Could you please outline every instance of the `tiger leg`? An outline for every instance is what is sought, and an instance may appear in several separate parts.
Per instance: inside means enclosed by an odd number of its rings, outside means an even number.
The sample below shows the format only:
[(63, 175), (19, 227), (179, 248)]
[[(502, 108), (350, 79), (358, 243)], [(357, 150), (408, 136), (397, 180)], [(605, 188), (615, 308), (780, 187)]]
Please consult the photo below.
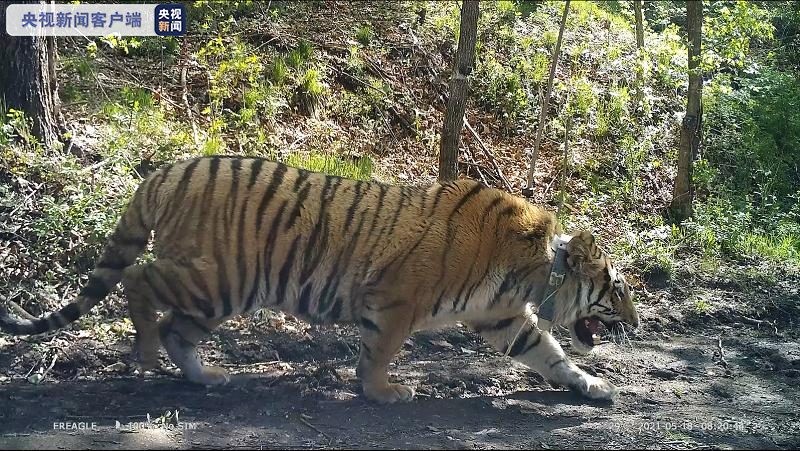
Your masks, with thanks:
[[(156, 366), (160, 344), (164, 345), (171, 360), (180, 368), (190, 381), (202, 384), (213, 385), (224, 383), (229, 379), (224, 369), (203, 366), (197, 355), (196, 346), (199, 341), (208, 336), (213, 329), (224, 320), (215, 318), (214, 308), (203, 294), (206, 288), (203, 281), (203, 274), (192, 266), (167, 259), (160, 259), (153, 262), (126, 268), (123, 279), (131, 317), (137, 332), (136, 349), (143, 369)], [(159, 323), (155, 321), (156, 311), (170, 311)]]
[(156, 309), (150, 299), (153, 294), (148, 288), (144, 280), (143, 266), (137, 265), (124, 269), (122, 281), (124, 293), (127, 300), (130, 317), (136, 332), (134, 354), (142, 370), (154, 369), (158, 364), (160, 341), (157, 323), (158, 318)]
[(361, 380), (364, 393), (368, 399), (384, 403), (393, 403), (397, 401), (410, 401), (414, 395), (414, 389), (405, 385), (394, 383), (389, 383), (388, 368), (395, 354), (399, 351), (408, 335), (409, 324), (396, 318), (407, 318), (410, 316), (399, 314), (390, 318), (386, 315), (378, 315), (373, 311), (366, 310), (362, 316), (360, 323), (361, 346), (357, 374)]
[(215, 327), (222, 323), (223, 319), (204, 319), (188, 316), (175, 312), (170, 312), (159, 323), (160, 336), (170, 358), (182, 371), (185, 376), (192, 382), (205, 385), (220, 385), (228, 383), (230, 379), (227, 371), (222, 368), (204, 365), (197, 353), (196, 345), (209, 335)]
[(535, 315), (522, 314), (497, 321), (471, 324), (472, 328), (495, 348), (538, 372), (549, 381), (554, 384), (567, 387), (591, 399), (612, 399), (617, 393), (616, 387), (605, 379), (590, 375), (570, 361), (559, 344), (550, 333), (541, 331), (537, 326)]

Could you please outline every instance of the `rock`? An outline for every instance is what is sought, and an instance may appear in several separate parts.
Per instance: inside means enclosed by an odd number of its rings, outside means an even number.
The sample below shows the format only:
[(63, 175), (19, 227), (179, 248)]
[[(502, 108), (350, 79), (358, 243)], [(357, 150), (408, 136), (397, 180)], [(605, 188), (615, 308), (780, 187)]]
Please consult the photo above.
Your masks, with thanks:
[(107, 366), (102, 370), (105, 372), (122, 372), (126, 370), (127, 369), (127, 365), (123, 362), (117, 362), (115, 363)]
[(438, 341), (432, 341), (431, 344), (437, 346), (449, 349), (450, 349), (454, 348), (452, 344), (446, 341), (442, 340)]

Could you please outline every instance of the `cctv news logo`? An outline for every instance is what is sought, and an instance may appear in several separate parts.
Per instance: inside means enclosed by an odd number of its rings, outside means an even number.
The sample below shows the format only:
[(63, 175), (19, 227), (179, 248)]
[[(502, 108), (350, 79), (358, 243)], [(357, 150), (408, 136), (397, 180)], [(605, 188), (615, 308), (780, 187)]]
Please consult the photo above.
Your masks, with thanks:
[(10, 36), (106, 36), (110, 35), (129, 36), (181, 36), (186, 33), (187, 17), (185, 6), (178, 4), (68, 4), (35, 3), (31, 4), (10, 4), (6, 10), (6, 30)]
[(167, 5), (158, 5), (155, 9), (155, 34), (161, 36), (180, 36), (185, 33), (186, 15), (185, 6), (177, 4), (171, 4)]

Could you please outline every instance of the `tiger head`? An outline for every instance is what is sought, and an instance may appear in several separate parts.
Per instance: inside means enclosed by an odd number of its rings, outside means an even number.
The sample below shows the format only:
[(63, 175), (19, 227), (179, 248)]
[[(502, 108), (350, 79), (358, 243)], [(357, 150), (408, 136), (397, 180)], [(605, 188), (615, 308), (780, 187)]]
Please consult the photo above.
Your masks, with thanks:
[(559, 296), (561, 307), (557, 311), (556, 323), (569, 327), (573, 348), (580, 353), (588, 353), (596, 345), (595, 336), (599, 337), (603, 325), (611, 331), (622, 330), (622, 322), (638, 328), (639, 320), (633, 301), (630, 287), (621, 273), (617, 271), (609, 257), (597, 246), (591, 233), (581, 231), (567, 243), (567, 274)]

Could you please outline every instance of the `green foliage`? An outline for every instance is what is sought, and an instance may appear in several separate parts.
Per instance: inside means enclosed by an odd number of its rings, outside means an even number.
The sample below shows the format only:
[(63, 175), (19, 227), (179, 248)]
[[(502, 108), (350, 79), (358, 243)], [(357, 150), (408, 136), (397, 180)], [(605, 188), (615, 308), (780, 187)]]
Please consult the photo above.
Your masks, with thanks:
[(596, 120), (596, 135), (599, 137), (604, 137), (614, 133), (619, 133), (626, 120), (628, 120), (628, 105), (630, 98), (627, 87), (624, 86), (620, 88), (611, 90), (606, 98), (599, 101)]
[(293, 102), (298, 108), (302, 114), (309, 116), (317, 117), (319, 112), (319, 108), (327, 89), (326, 84), (322, 81), (323, 75), (318, 69), (308, 68), (300, 80), (294, 94)]
[(137, 88), (124, 87), (121, 91), (113, 96), (116, 100), (103, 104), (102, 113), (108, 124), (103, 137), (103, 144), (100, 150), (104, 158), (118, 159), (122, 158), (132, 164), (137, 164), (143, 153), (148, 152), (152, 154), (152, 159), (159, 162), (170, 161), (190, 155), (194, 146), (187, 125), (167, 118), (163, 110), (156, 103), (148, 90)]
[(695, 309), (696, 313), (703, 314), (708, 312), (711, 308), (711, 304), (706, 298), (700, 297), (695, 300)]
[(289, 71), (286, 63), (283, 57), (276, 57), (273, 61), (270, 70), (270, 77), (273, 83), (277, 85), (281, 85), (286, 81), (289, 76)]
[(286, 65), (294, 70), (299, 69), (303, 62), (303, 60), (298, 51), (293, 50), (286, 58)]
[(363, 45), (366, 46), (370, 45), (374, 37), (374, 32), (371, 25), (367, 24), (358, 28), (356, 32), (356, 40)]
[(488, 110), (493, 112), (503, 119), (507, 126), (513, 126), (520, 115), (524, 113), (528, 104), (528, 100), (520, 73), (501, 63), (489, 53), (478, 61), (475, 82), (477, 86), (475, 90), (480, 100)]
[(29, 120), (27, 120), (23, 112), (12, 108), (7, 108), (4, 103), (0, 102), (0, 147), (6, 147), (18, 141), (34, 146), (36, 145), (36, 139), (31, 130), (31, 125)]
[(594, 110), (598, 100), (591, 82), (590, 83), (586, 77), (580, 77), (572, 80), (571, 84), (573, 91), (573, 97), (568, 107), (571, 114), (577, 114), (583, 117), (588, 117), (591, 111)]
[(87, 177), (86, 171), (72, 160), (69, 165), (63, 165), (61, 169), (70, 180), (70, 184), (64, 187), (58, 197), (47, 195), (41, 199), (44, 214), (33, 223), (33, 229), (37, 234), (40, 240), (55, 244), (60, 237), (76, 230), (88, 231), (88, 240), (93, 243), (102, 243), (113, 229), (117, 221), (118, 216), (132, 192), (124, 193), (110, 197), (111, 186), (97, 186), (97, 181)]
[(291, 166), (329, 174), (352, 179), (368, 180), (372, 177), (373, 167), (373, 163), (371, 158), (364, 156), (352, 159), (329, 153), (310, 152), (308, 153), (291, 153), (281, 160), (286, 164)]
[(513, 0), (519, 13), (522, 18), (526, 18), (532, 14), (535, 13), (540, 2), (535, 0)]
[[(635, 259), (643, 267), (669, 273), (676, 253), (691, 249), (710, 259), (750, 255), (791, 257), (797, 232), (777, 232), (776, 224), (796, 223), (800, 207), (788, 207), (800, 203), (800, 177), (795, 166), (799, 159), (796, 130), (800, 130), (795, 112), (800, 110), (796, 77), (766, 68), (773, 55), (762, 50), (776, 35), (769, 15), (775, 10), (786, 16), (786, 8), (744, 1), (707, 3), (704, 69), (715, 71), (705, 90), (703, 158), (695, 167), (699, 212), (691, 226), (667, 230), (666, 235), (646, 237)], [(685, 100), (676, 93), (685, 92), (687, 79), (687, 50), (684, 42), (685, 6), (648, 3), (644, 14), (657, 31), (647, 30), (645, 51), (638, 55), (633, 42), (633, 12), (628, 2), (574, 2), (568, 21), (553, 97), (556, 106), (569, 91), (572, 97), (565, 110), (577, 120), (574, 133), (603, 148), (580, 161), (577, 174), (590, 189), (578, 199), (587, 219), (604, 214), (602, 208), (636, 210), (642, 192), (648, 188), (642, 177), (662, 172), (675, 162), (675, 146), (658, 142), (650, 130), (644, 137), (642, 123), (660, 123), (683, 107)], [(558, 34), (557, 25), (563, 3), (541, 2), (527, 15), (520, 14), (520, 2), (482, 3), (476, 69), (472, 81), (473, 94), (479, 105), (499, 118), (506, 131), (528, 131), (535, 122), (550, 62), (550, 53)], [(444, 4), (433, 20), (445, 40), (457, 32), (458, 16)], [(636, 71), (644, 78), (642, 108), (633, 109), (631, 88)], [(563, 121), (553, 118), (550, 133), (562, 133)], [(719, 70), (736, 74), (723, 77)], [(569, 82), (559, 82), (566, 72)], [(749, 212), (739, 218), (736, 211)]]
[(680, 35), (678, 27), (674, 25), (670, 25), (657, 35), (647, 47), (652, 63), (652, 72), (657, 82), (671, 89), (676, 89), (684, 85), (687, 79), (688, 61), (687, 49)]
[(152, 95), (149, 90), (139, 88), (123, 87), (121, 94), (126, 104), (131, 110), (136, 111), (143, 109), (152, 108), (154, 105), (154, 101)]
[(229, 57), (222, 60), (213, 74), (212, 86), (209, 94), (213, 99), (229, 99), (240, 94), (244, 89), (258, 87), (263, 69), (263, 65), (258, 57), (244, 44), (236, 42), (227, 50)]
[[(60, 150), (43, 148), (30, 134), (30, 123), (20, 111), (9, 110), (0, 121), (0, 177), (10, 181), (15, 190), (0, 190), (0, 205), (14, 205), (19, 214), (10, 216), (0, 229), (6, 231), (11, 230), (27, 239), (25, 252), (33, 252), (43, 263), (49, 261), (51, 268), (44, 273), (43, 279), (62, 284), (68, 280), (65, 268), (85, 268), (99, 254), (106, 237), (116, 222), (119, 213), (135, 187), (136, 177), (128, 154), (119, 153), (106, 156), (102, 163), (87, 167), (81, 163), (75, 155)], [(16, 189), (24, 190), (32, 186), (37, 186), (35, 197), (27, 196), (23, 199)], [(37, 214), (29, 214), (30, 202), (34, 203)], [(76, 248), (75, 243), (84, 241), (85, 245)]]
[(635, 267), (637, 271), (649, 278), (658, 279), (665, 281), (671, 280), (675, 276), (676, 254), (681, 245), (681, 234), (678, 228), (664, 225), (660, 217), (651, 217), (646, 219), (649, 227), (645, 227), (637, 233), (631, 231), (612, 243), (612, 252), (616, 255), (626, 256), (628, 266)]
[(644, 166), (648, 159), (650, 148), (650, 142), (637, 142), (636, 138), (630, 134), (625, 134), (618, 142), (617, 146), (622, 157), (622, 165), (629, 173), (632, 179), (637, 182), (639, 181), (639, 172)]
[(253, 0), (196, 0), (187, 6), (187, 29), (214, 32), (226, 32), (236, 19), (252, 13), (256, 7), (260, 2)]
[(744, 68), (751, 46), (751, 40), (769, 40), (773, 38), (774, 28), (768, 19), (767, 11), (761, 8), (754, 2), (739, 0), (732, 3), (728, 2), (712, 2), (707, 5), (705, 15), (706, 19), (703, 25), (703, 66), (705, 70), (713, 70), (720, 67)]
[(516, 2), (509, 0), (501, 0), (497, 2), (497, 8), (499, 15), (501, 21), (506, 22), (513, 22), (519, 14), (518, 9), (517, 11), (518, 5)]
[(140, 47), (141, 42), (138, 38), (134, 37), (125, 38), (114, 35), (109, 35), (107, 36), (100, 37), (100, 41), (113, 50), (116, 50), (125, 55), (129, 54), (131, 50), (134, 50)]
[(314, 47), (309, 41), (301, 40), (298, 44), (296, 51), (304, 62), (308, 60), (313, 56)]
[(362, 75), (364, 71), (364, 66), (365, 62), (360, 56), (359, 51), (359, 47), (355, 45), (349, 45), (348, 48), (348, 53), (346, 63), (348, 69), (357, 75)]
[(700, 246), (705, 256), (723, 257), (734, 259), (748, 258), (757, 259), (770, 259), (782, 264), (790, 260), (800, 264), (800, 225), (796, 220), (784, 219), (768, 224), (753, 220), (754, 210), (747, 204), (727, 198), (711, 198), (695, 205), (695, 221), (687, 224), (684, 230), (686, 235), (685, 241), (688, 245), (695, 243)]
[[(163, 52), (165, 64), (172, 64), (178, 56), (180, 49), (180, 41), (178, 38), (169, 36), (167, 37), (156, 36), (154, 37), (140, 37), (133, 41), (127, 47), (125, 54), (131, 57), (135, 57), (140, 56), (152, 58), (160, 58)], [(135, 38), (128, 38), (131, 40)]]
[(710, 189), (714, 194), (746, 199), (757, 208), (765, 210), (786, 210), (797, 203), (797, 195), (800, 190), (800, 174), (796, 165), (800, 158), (800, 80), (794, 76), (765, 68), (737, 81), (740, 88), (734, 91), (724, 81), (710, 86), (704, 99), (706, 103), (705, 128), (707, 147), (705, 157), (714, 169), (708, 184), (717, 187)]
[(300, 80), (300, 90), (310, 96), (317, 98), (322, 96), (326, 88), (322, 81), (320, 72), (316, 69), (308, 69)]

